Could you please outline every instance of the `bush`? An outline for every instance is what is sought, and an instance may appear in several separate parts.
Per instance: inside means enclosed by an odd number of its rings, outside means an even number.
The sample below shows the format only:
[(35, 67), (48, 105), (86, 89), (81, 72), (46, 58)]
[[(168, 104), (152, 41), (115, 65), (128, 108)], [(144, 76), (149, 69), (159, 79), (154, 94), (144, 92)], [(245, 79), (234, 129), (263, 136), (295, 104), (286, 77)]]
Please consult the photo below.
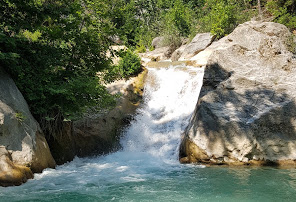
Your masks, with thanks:
[(296, 1), (294, 0), (283, 1), (279, 0), (275, 0), (273, 1), (269, 1), (267, 4), (267, 8), (271, 13), (274, 17), (274, 21), (285, 25), (292, 30), (295, 29), (296, 29)]
[(166, 35), (171, 35), (181, 37), (188, 37), (191, 33), (194, 28), (194, 23), (193, 23), (196, 16), (195, 15), (192, 9), (188, 6), (181, 0), (176, 0), (171, 8), (165, 14), (163, 23), (164, 25), (164, 31)]
[(0, 19), (0, 64), (12, 77), (28, 103), (32, 114), (40, 121), (45, 120), (46, 117), (54, 119), (59, 115), (62, 119), (71, 119), (83, 113), (87, 108), (91, 107), (104, 108), (114, 103), (111, 96), (103, 86), (98, 82), (97, 72), (102, 70), (108, 66), (108, 60), (105, 56), (109, 45), (107, 36), (109, 35), (106, 23), (102, 23), (99, 17), (90, 12), (91, 2), (83, 3), (79, 0), (67, 0), (61, 1), (57, 0), (45, 1), (25, 0), (27, 1), (15, 0), (0, 1), (1, 14)]
[(249, 6), (248, 1), (243, 1), (225, 0), (221, 1), (211, 0), (207, 0), (203, 7), (197, 11), (199, 14), (199, 32), (210, 32), (220, 38), (232, 32), (237, 25), (246, 21), (250, 19), (253, 14), (251, 9), (246, 8)]
[(146, 48), (144, 44), (142, 43), (138, 43), (140, 44), (136, 46), (136, 52), (139, 53), (145, 53), (146, 52)]
[(218, 39), (224, 36), (232, 31), (236, 25), (235, 11), (235, 6), (230, 4), (228, 4), (223, 1), (217, 3), (216, 1), (209, 1), (205, 8), (206, 9), (208, 10), (206, 15), (201, 19), (203, 29), (207, 30), (205, 31), (210, 31), (213, 35), (217, 35)]
[(112, 67), (108, 70), (103, 73), (103, 80), (107, 83), (109, 83), (119, 79), (128, 78), (132, 76), (136, 75), (142, 71), (142, 69), (141, 60), (139, 56), (128, 49), (127, 51), (122, 50), (116, 53), (121, 58), (118, 65), (116, 65)]
[(119, 54), (121, 57), (121, 59), (118, 66), (118, 69), (122, 78), (127, 78), (130, 76), (132, 76), (137, 74), (142, 71), (141, 60), (138, 55), (134, 54), (132, 51), (128, 50), (127, 51), (121, 52)]

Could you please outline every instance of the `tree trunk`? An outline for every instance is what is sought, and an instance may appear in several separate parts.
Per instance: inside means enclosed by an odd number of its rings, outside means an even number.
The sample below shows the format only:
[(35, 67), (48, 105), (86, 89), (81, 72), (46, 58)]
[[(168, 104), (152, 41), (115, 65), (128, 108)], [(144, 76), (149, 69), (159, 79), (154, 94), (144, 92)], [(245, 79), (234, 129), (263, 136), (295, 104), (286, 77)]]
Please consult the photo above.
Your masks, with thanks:
[(262, 1), (258, 0), (258, 9), (260, 20), (262, 20), (262, 13), (261, 6), (261, 2)]

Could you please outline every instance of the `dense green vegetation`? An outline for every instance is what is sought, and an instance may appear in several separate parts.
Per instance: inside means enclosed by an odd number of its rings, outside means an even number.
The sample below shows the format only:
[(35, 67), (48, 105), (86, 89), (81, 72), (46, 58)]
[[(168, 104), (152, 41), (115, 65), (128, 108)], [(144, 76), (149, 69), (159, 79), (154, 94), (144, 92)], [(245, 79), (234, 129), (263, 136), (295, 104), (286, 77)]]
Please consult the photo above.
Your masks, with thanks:
[(141, 60), (139, 56), (134, 53), (130, 50), (122, 50), (117, 53), (117, 54), (121, 59), (118, 65), (114, 65), (113, 68), (103, 72), (103, 80), (108, 83), (108, 82), (112, 82), (118, 79), (121, 79), (128, 78), (131, 76), (135, 76), (139, 73), (141, 72)]
[(266, 5), (267, 8), (271, 13), (274, 17), (274, 21), (285, 25), (290, 28), (294, 30), (296, 29), (296, 0), (276, 0), (272, 1), (268, 1)]
[(153, 38), (160, 35), (165, 36), (167, 44), (180, 44), (182, 38), (187, 37), (192, 38), (198, 32), (211, 32), (220, 38), (230, 33), (237, 25), (253, 18), (259, 20), (264, 19), (273, 20), (284, 24), (292, 29), (296, 29), (295, 12), (295, 0), (284, 1), (280, 0), (202, 0), (115, 0), (106, 3), (110, 11), (105, 15), (114, 26), (116, 34), (121, 38), (125, 45), (137, 47), (139, 52), (143, 51), (145, 47), (151, 49), (150, 45)]
[[(55, 120), (72, 119), (83, 113), (88, 107), (105, 108), (115, 103), (113, 98), (102, 85), (103, 81), (109, 82), (119, 78), (125, 78), (137, 73), (141, 67), (139, 58), (131, 51), (135, 49), (139, 52), (143, 52), (147, 48), (151, 49), (150, 45), (153, 38), (160, 35), (165, 36), (167, 45), (179, 46), (183, 38), (193, 37), (197, 32), (211, 32), (220, 38), (230, 33), (238, 24), (248, 20), (252, 17), (258, 18), (269, 18), (286, 25), (292, 30), (296, 29), (296, 0), (284, 1), (280, 0), (153, 0), (39, 0), (1, 0), (0, 5), (0, 66), (10, 73), (28, 102), (32, 112), (40, 122)], [(113, 65), (110, 59), (105, 56), (110, 45), (115, 43), (111, 40), (119, 36), (121, 42), (131, 49), (126, 52), (118, 52), (123, 60), (117, 65)], [(102, 79), (97, 75), (104, 75)]]
[(34, 115), (44, 117), (51, 119), (58, 116), (67, 117), (71, 117), (76, 114), (83, 111), (86, 106), (98, 106), (105, 107), (112, 99), (101, 85), (98, 85), (98, 77), (95, 76), (97, 72), (109, 66), (109, 62), (104, 53), (108, 48), (109, 43), (107, 39), (108, 35), (108, 24), (99, 21), (90, 11), (87, 4), (83, 4), (78, 0), (54, 1), (34, 0), (13, 0), (15, 1), (5, 0), (0, 2), (1, 8), (0, 51), (0, 65), (6, 69), (13, 77), (29, 104)]

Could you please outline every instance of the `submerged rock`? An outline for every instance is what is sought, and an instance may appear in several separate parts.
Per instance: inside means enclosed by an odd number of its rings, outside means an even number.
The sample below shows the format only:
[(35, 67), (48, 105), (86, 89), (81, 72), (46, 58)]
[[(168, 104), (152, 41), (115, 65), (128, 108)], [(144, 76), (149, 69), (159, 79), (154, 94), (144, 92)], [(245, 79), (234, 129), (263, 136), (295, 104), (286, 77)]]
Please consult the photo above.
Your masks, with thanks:
[(33, 177), (32, 172), (42, 172), (42, 170), (49, 167), (54, 168), (55, 166), (55, 162), (51, 154), (47, 143), (41, 130), (39, 125), (30, 113), (29, 108), (25, 100), (13, 81), (4, 70), (0, 67), (0, 185), (6, 186), (13, 185), (18, 185)]
[(180, 161), (184, 163), (195, 162), (214, 164), (269, 164), (290, 164), (295, 165), (296, 155), (296, 93), (295, 89), (296, 83), (296, 58), (289, 50), (287, 40), (293, 36), (284, 25), (268, 22), (258, 22), (252, 21), (240, 25), (229, 35), (214, 43), (209, 47), (210, 53), (205, 70), (202, 89), (196, 108), (184, 135), (180, 148)]

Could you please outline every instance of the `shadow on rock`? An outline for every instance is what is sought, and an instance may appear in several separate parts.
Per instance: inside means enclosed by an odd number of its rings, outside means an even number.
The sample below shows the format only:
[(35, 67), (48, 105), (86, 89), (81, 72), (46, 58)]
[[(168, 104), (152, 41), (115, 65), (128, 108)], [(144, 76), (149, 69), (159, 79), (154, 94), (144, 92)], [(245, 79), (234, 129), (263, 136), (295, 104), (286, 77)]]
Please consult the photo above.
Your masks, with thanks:
[(295, 165), (296, 153), (296, 111), (295, 98), (287, 94), (285, 89), (276, 88), (272, 89), (257, 82), (241, 77), (231, 78), (232, 72), (227, 71), (221, 67), (217, 62), (206, 67), (203, 87), (193, 116), (185, 132), (180, 148), (180, 159), (181, 163), (198, 162), (213, 164), (252, 164), (269, 165), (290, 164)]

